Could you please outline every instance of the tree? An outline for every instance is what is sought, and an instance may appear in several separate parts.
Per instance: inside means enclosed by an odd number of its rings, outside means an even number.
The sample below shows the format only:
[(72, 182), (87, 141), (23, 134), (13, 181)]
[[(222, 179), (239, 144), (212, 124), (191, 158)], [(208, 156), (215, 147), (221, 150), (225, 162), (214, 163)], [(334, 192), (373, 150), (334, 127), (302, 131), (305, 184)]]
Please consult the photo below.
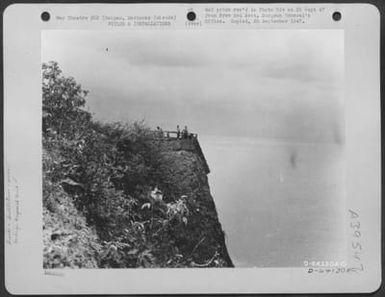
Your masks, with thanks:
[(82, 89), (81, 85), (76, 82), (74, 78), (70, 77), (63, 77), (57, 62), (52, 61), (47, 63), (43, 63), (42, 70), (42, 83), (43, 105), (43, 132), (53, 131), (60, 135), (69, 137), (74, 136), (75, 130), (82, 126), (86, 125), (90, 122), (91, 114), (84, 109), (86, 101), (85, 98), (89, 92)]

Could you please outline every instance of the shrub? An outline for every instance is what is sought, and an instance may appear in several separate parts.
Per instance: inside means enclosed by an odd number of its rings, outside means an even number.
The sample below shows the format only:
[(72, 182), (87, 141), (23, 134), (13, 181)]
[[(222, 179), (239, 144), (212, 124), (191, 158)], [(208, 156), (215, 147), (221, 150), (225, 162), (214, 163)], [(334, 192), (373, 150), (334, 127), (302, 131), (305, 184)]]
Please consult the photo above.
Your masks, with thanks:
[[(95, 228), (99, 238), (99, 252), (96, 261), (99, 267), (146, 267), (173, 266), (180, 267), (187, 264), (176, 245), (177, 231), (186, 227), (189, 213), (186, 202), (182, 199), (176, 201), (153, 203), (148, 195), (152, 187), (164, 183), (160, 167), (161, 153), (159, 144), (153, 133), (143, 122), (103, 124), (92, 120), (91, 114), (85, 110), (87, 92), (72, 78), (64, 77), (56, 61), (43, 64), (42, 78), (43, 92), (43, 147), (44, 151), (43, 166), (44, 175), (43, 192), (43, 205), (47, 209), (46, 216), (50, 217), (61, 202), (56, 196), (63, 189), (71, 198), (78, 211), (87, 219), (87, 225)], [(73, 263), (65, 257), (76, 257), (77, 264), (83, 258), (71, 250), (72, 246), (65, 246), (65, 253), (46, 260), (45, 267), (51, 267)], [(152, 202), (150, 209), (142, 209), (143, 204)], [(92, 265), (83, 263), (76, 266)]]

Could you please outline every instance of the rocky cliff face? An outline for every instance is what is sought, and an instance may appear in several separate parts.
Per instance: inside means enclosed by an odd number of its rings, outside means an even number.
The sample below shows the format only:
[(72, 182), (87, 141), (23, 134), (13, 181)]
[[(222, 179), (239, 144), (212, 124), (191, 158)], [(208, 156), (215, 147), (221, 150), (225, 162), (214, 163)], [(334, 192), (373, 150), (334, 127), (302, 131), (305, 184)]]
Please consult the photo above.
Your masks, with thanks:
[[(210, 171), (197, 139), (180, 139), (172, 138), (154, 139), (150, 138), (144, 142), (155, 148), (157, 164), (150, 173), (159, 176), (151, 182), (143, 178), (142, 190), (134, 197), (117, 191), (103, 192), (93, 200), (88, 199), (92, 193), (85, 190), (87, 184), (81, 184), (63, 174), (61, 163), (66, 164), (66, 168), (78, 168), (82, 166), (89, 169), (89, 161), (80, 166), (78, 161), (71, 160), (72, 155), (65, 155), (66, 150), (54, 143), (45, 139), (43, 156), (44, 178), (43, 188), (44, 222), (43, 230), (44, 238), (44, 268), (85, 268), (174, 267), (233, 267), (225, 242), (225, 236), (220, 224), (213, 198), (210, 193), (207, 175)], [(131, 157), (125, 155), (128, 147), (137, 154), (143, 155), (143, 148), (133, 147), (128, 141), (123, 141), (126, 145), (121, 147), (123, 160)], [(162, 192), (162, 199), (157, 201), (150, 197), (156, 179), (157, 186)], [(130, 181), (136, 173), (131, 170), (129, 175), (123, 177), (122, 181)], [(55, 172), (59, 172), (63, 177), (58, 178)], [(110, 149), (120, 147), (119, 142)], [(101, 168), (97, 161), (94, 168)], [(91, 201), (86, 204), (78, 204), (84, 201)]]
[(174, 194), (187, 196), (190, 212), (190, 220), (186, 227), (186, 231), (181, 236), (179, 244), (183, 247), (190, 248), (190, 254), (196, 266), (209, 266), (234, 267), (228, 253), (225, 242), (225, 236), (218, 218), (215, 204), (210, 192), (207, 175), (210, 171), (197, 139), (192, 138), (190, 139), (166, 139), (161, 143), (162, 151), (162, 161), (164, 176), (167, 177), (166, 184), (170, 185)]

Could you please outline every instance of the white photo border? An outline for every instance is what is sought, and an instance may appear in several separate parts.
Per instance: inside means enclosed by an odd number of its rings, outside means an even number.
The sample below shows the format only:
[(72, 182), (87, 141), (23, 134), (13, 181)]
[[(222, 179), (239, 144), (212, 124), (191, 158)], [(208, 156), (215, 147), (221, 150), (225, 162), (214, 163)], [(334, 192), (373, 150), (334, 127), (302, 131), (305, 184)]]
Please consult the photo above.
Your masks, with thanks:
[[(4, 121), (5, 175), (4, 184), (5, 230), (4, 235), (7, 239), (7, 217), (13, 213), (17, 204), (19, 215), (17, 242), (5, 240), (5, 288), (13, 294), (116, 294), (217, 293), (363, 293), (376, 291), (381, 283), (381, 169), (380, 72), (380, 14), (375, 6), (368, 4), (249, 4), (15, 4), (6, 8), (3, 17), (4, 87)], [(192, 9), (199, 15), (208, 6), (287, 7), (291, 5), (324, 8), (324, 13), (314, 16), (307, 24), (261, 25), (247, 29), (262, 29), (313, 30), (328, 29), (343, 30), (345, 42), (345, 75), (346, 195), (347, 199), (346, 212), (348, 220), (352, 211), (359, 216), (361, 226), (362, 264), (365, 270), (354, 273), (328, 275), (324, 274), (309, 274), (305, 268), (258, 268), (174, 269), (109, 269), (43, 270), (42, 216), (41, 119), (41, 30), (123, 30), (114, 28), (108, 28), (104, 25), (75, 22), (63, 23), (55, 21), (54, 15), (65, 14), (106, 14), (117, 15), (127, 13), (173, 14), (181, 16), (171, 28), (162, 28), (158, 30), (171, 30), (234, 29), (233, 25), (213, 24), (198, 28), (186, 28), (185, 13)], [(331, 21), (331, 14), (337, 10), (342, 13), (343, 19), (339, 23)], [(42, 22), (40, 16), (43, 11), (49, 11), (53, 17), (51, 22)], [(351, 225), (346, 225), (347, 235), (352, 236)], [(357, 239), (351, 237), (350, 246)], [(246, 29), (239, 25), (236, 29)], [(365, 167), (365, 174), (360, 174)]]

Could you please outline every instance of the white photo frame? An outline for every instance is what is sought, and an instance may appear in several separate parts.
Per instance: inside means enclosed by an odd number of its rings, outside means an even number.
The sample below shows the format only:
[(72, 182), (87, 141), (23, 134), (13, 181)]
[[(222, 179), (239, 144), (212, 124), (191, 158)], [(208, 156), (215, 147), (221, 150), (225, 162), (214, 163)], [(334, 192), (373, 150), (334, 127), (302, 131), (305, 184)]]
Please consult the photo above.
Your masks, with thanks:
[[(368, 4), (250, 4), (15, 4), (5, 8), (3, 20), (4, 77), (5, 209), (5, 282), (7, 290), (13, 294), (145, 294), (198, 293), (366, 293), (376, 291), (381, 283), (380, 231), (381, 219), (380, 58), (380, 14), (375, 6)], [(321, 263), (300, 267), (266, 267), (142, 269), (43, 269), (42, 214), (42, 103), (41, 84), (42, 38), (55, 31), (76, 32), (134, 32), (138, 34), (156, 30), (166, 35), (170, 32), (202, 34), (209, 30), (230, 32), (236, 30), (276, 32), (278, 30), (314, 32), (320, 30), (338, 31), (342, 37), (344, 54), (343, 99), (344, 145), (343, 169), (344, 173), (343, 225), (335, 226), (344, 230), (346, 246), (346, 261), (343, 272), (319, 272)], [(286, 12), (298, 8), (304, 15), (292, 17), (284, 14), (277, 22), (255, 22), (255, 15)], [(240, 20), (233, 17), (207, 16), (212, 11), (223, 9), (231, 14), (242, 8), (254, 13)], [(164, 16), (164, 25), (154, 19), (151, 24), (134, 24), (135, 16)], [(133, 20), (131, 26), (114, 24), (102, 15), (121, 17)], [(41, 21), (41, 15), (45, 10), (52, 16), (48, 22)], [(185, 15), (192, 11), (196, 13), (196, 20), (190, 22)], [(342, 19), (336, 22), (332, 16), (335, 11), (342, 13)], [(98, 21), (92, 22), (88, 16), (102, 16)]]

